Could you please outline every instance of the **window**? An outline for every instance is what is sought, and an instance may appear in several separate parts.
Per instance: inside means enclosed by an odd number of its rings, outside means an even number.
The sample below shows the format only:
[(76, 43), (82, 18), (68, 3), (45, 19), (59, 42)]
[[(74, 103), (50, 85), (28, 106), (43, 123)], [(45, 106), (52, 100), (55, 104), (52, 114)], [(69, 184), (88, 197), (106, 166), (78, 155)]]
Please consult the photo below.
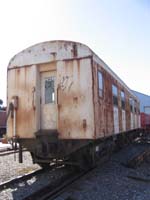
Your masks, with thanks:
[(135, 113), (137, 113), (137, 110), (135, 106), (134, 111), (135, 109)]
[(45, 81), (45, 104), (52, 103), (55, 101), (55, 88), (54, 90), (55, 86), (54, 88), (54, 82), (55, 78), (53, 77), (49, 77), (51, 78), (46, 78)]
[(98, 72), (98, 92), (100, 97), (104, 96), (103, 95), (103, 76), (101, 72), (99, 70)]
[(113, 104), (116, 106), (118, 106), (118, 90), (116, 86), (114, 85), (112, 85), (112, 89), (113, 97)]
[(132, 98), (129, 99), (130, 105), (130, 111), (133, 112), (134, 104), (134, 102)]
[(137, 103), (138, 102), (134, 101), (134, 112), (137, 113)]
[(124, 111), (125, 109), (125, 95), (124, 91), (121, 91), (121, 106)]

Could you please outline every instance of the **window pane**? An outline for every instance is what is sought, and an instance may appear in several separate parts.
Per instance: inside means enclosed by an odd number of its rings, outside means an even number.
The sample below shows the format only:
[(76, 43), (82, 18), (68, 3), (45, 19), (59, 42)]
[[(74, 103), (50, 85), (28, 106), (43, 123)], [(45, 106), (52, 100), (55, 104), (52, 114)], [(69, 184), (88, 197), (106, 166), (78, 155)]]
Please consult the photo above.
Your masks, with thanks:
[(98, 73), (98, 84), (99, 96), (101, 96), (102, 98), (103, 92), (103, 77), (101, 72), (99, 70)]
[(45, 81), (45, 104), (52, 103), (55, 101), (55, 97), (54, 90), (55, 92), (54, 87), (54, 77), (49, 77), (51, 78), (47, 78)]
[(98, 79), (99, 85), (99, 89), (102, 89), (103, 87), (102, 74), (101, 72), (98, 72)]
[(130, 103), (130, 108), (131, 112), (133, 112), (134, 104), (134, 100), (131, 98), (129, 99)]
[(116, 86), (112, 85), (112, 91), (114, 96), (118, 96), (118, 91)]
[(125, 95), (123, 91), (121, 91), (121, 105), (123, 110), (125, 110)]
[(123, 91), (121, 91), (121, 99), (124, 100), (125, 99), (125, 95)]
[(116, 106), (118, 106), (118, 90), (116, 86), (112, 85), (112, 89), (113, 97), (113, 104)]

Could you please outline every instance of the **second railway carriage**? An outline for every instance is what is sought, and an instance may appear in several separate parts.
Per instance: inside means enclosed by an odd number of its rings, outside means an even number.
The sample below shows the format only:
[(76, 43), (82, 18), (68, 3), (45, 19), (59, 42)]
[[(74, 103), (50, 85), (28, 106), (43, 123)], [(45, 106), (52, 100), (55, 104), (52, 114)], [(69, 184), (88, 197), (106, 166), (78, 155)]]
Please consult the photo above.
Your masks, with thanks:
[(6, 133), (6, 110), (4, 109), (0, 109), (0, 138), (2, 138)]
[[(33, 161), (42, 165), (48, 163), (52, 160), (71, 158), (78, 159), (79, 153), (88, 159), (101, 150), (100, 146), (102, 141), (109, 138), (113, 139), (118, 137), (123, 133), (132, 135), (132, 130), (138, 130), (140, 126), (139, 121), (139, 101), (127, 86), (90, 48), (83, 44), (69, 41), (50, 41), (37, 44), (24, 50), (13, 57), (8, 66), (8, 107), (11, 111), (11, 115), (8, 119), (8, 126), (7, 133), (9, 138), (16, 138), (20, 144), (20, 148), (25, 147), (30, 151), (33, 157)], [(21, 159), (21, 149), (20, 151), (20, 161)]]
[(148, 132), (150, 129), (150, 96), (148, 95), (146, 95), (142, 93), (135, 91), (132, 92), (137, 96), (140, 101), (140, 106), (141, 126), (143, 129), (147, 129)]

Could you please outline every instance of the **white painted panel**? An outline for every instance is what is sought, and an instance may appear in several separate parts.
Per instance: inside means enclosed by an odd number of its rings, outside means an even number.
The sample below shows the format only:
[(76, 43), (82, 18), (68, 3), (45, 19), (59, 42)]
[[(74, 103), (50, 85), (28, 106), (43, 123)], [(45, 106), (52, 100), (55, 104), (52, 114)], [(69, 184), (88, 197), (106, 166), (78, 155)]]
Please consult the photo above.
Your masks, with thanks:
[(137, 128), (137, 116), (138, 115), (134, 114), (134, 128)]
[(92, 84), (91, 59), (81, 59), (80, 61), (76, 60), (70, 61), (59, 61), (57, 64), (57, 71), (58, 93), (57, 91), (58, 97), (58, 126), (59, 138), (76, 139), (89, 139), (94, 138), (94, 116), (93, 103)]
[(138, 127), (141, 128), (141, 118), (139, 114), (138, 117)]
[(133, 113), (131, 111), (130, 118), (130, 124), (132, 130), (134, 128), (133, 119)]
[(122, 131), (126, 131), (126, 115), (125, 110), (122, 110)]
[[(36, 105), (36, 93), (38, 93), (38, 90), (36, 85), (37, 83), (37, 76), (38, 78), (37, 72), (37, 68), (34, 64), (33, 66), (27, 67), (23, 67), (19, 69), (15, 69), (8, 71), (8, 99), (7, 103), (9, 108), (9, 104), (12, 100), (13, 95), (14, 96), (18, 96), (18, 108), (16, 114), (16, 135), (23, 138), (33, 138), (34, 136), (34, 132), (38, 131), (37, 130), (37, 111), (38, 109)], [(7, 123), (7, 135), (10, 139), (13, 135), (13, 120), (14, 119), (9, 116)]]
[(119, 117), (118, 108), (114, 106), (113, 110), (114, 124), (114, 133), (119, 133)]

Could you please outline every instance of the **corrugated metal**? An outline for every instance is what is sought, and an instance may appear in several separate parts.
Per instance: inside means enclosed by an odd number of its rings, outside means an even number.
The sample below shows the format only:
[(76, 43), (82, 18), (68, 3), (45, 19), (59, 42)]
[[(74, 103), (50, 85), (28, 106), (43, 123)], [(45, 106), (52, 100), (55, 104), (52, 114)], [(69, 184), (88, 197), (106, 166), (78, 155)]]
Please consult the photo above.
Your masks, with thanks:
[(150, 108), (150, 96), (148, 95), (143, 94), (139, 92), (133, 91), (136, 96), (137, 96), (140, 101), (140, 112), (145, 112), (145, 106), (149, 106)]
[(150, 106), (144, 106), (144, 113), (148, 114), (149, 116), (150, 114)]

